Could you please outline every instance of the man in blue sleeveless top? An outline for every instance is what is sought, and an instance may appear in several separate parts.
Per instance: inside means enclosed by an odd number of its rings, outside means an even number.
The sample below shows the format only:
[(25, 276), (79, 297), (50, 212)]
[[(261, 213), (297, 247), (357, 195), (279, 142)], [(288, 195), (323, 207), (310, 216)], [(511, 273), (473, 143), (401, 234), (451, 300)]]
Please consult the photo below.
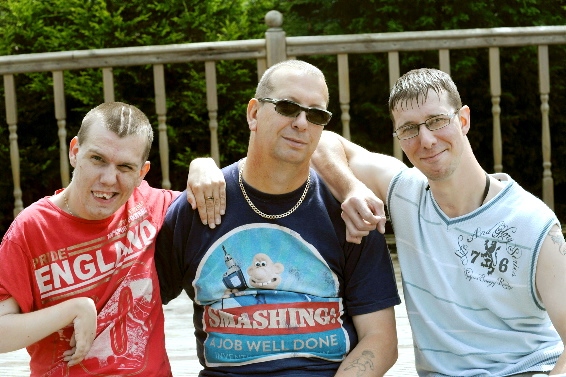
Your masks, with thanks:
[(462, 104), (457, 88), (448, 74), (434, 69), (419, 69), (408, 72), (397, 81), (390, 94), (389, 107), (394, 127), (394, 135), (414, 168), (409, 169), (400, 161), (392, 157), (370, 152), (332, 133), (325, 133), (313, 159), (322, 176), (342, 199), (351, 241), (356, 242), (376, 225), (383, 227), (384, 216), (382, 200), (386, 202), (394, 231), (402, 274), (406, 304), (413, 335), (417, 370), (420, 376), (530, 376), (538, 372), (548, 372), (552, 375), (566, 373), (566, 356), (562, 355), (566, 329), (566, 301), (563, 294), (566, 283), (566, 246), (557, 217), (544, 203), (523, 189), (507, 174), (487, 174), (475, 158), (467, 137), (471, 124), (469, 107)]

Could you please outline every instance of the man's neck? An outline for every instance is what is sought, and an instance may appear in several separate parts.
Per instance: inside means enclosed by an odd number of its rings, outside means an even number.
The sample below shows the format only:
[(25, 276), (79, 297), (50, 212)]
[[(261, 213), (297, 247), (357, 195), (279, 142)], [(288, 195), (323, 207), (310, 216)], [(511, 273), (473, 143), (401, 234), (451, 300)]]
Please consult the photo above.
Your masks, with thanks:
[(282, 163), (272, 164), (265, 161), (260, 161), (248, 157), (239, 164), (239, 170), (243, 166), (242, 177), (247, 184), (262, 192), (270, 194), (282, 194), (294, 191), (303, 185), (307, 180), (310, 166), (308, 164), (304, 166)]
[(448, 217), (453, 218), (465, 215), (477, 209), (485, 202), (489, 200), (492, 179), (488, 177), (486, 181), (486, 175), (483, 169), (479, 168), (468, 174), (464, 177), (452, 177), (446, 180), (438, 181), (429, 181), (430, 189), (435, 200), (442, 210)]

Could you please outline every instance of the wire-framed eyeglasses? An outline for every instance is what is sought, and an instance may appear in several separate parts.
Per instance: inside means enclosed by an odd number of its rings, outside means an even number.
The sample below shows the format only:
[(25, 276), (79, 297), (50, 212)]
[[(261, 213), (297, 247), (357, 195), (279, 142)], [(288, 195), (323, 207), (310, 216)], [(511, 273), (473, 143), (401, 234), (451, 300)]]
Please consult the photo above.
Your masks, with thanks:
[(332, 113), (323, 109), (312, 107), (305, 107), (293, 101), (286, 99), (258, 98), (258, 101), (273, 103), (275, 106), (275, 111), (280, 114), (287, 117), (296, 118), (303, 110), (306, 114), (306, 119), (310, 122), (317, 125), (324, 126), (329, 122), (332, 116)]
[(432, 117), (426, 120), (425, 122), (417, 124), (407, 124), (397, 128), (393, 134), (393, 136), (398, 138), (400, 140), (405, 140), (419, 136), (420, 126), (423, 125), (430, 131), (435, 131), (443, 128), (449, 125), (454, 116), (459, 113), (460, 109), (451, 114), (440, 114)]

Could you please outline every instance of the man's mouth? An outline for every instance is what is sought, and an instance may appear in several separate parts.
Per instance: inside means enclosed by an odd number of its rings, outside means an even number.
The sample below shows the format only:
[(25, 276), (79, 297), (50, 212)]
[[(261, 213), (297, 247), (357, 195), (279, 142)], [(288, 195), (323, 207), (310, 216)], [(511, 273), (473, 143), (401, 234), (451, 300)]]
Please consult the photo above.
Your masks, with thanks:
[(107, 200), (111, 199), (114, 195), (114, 193), (109, 193), (97, 192), (93, 192), (93, 195), (98, 198), (101, 199)]
[(286, 140), (291, 143), (297, 146), (302, 146), (306, 145), (306, 142), (303, 141), (295, 138), (289, 137), (285, 137)]
[(436, 158), (444, 152), (444, 150), (443, 150), (434, 154), (422, 157), (420, 158), (423, 160), (428, 161), (432, 160)]

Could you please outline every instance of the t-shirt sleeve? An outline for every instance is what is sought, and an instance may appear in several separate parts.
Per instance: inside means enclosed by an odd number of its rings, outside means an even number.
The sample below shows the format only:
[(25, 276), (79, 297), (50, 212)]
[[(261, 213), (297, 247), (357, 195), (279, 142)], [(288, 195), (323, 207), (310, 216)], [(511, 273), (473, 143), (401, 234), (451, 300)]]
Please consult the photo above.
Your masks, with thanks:
[(157, 236), (155, 256), (155, 263), (159, 279), (162, 302), (165, 304), (177, 297), (183, 289), (184, 267), (186, 240), (189, 234), (192, 215), (192, 210), (186, 200), (186, 195), (183, 191), (173, 202), (170, 206), (166, 214), (164, 224)]
[(161, 224), (164, 217), (171, 203), (177, 198), (182, 195), (186, 199), (186, 194), (178, 191), (169, 190), (165, 189), (153, 188), (145, 181), (143, 181), (139, 188), (146, 201), (146, 205), (158, 224)]
[(6, 289), (1, 285), (0, 286), (0, 302), (7, 300), (8, 298), (12, 297)]
[(0, 246), (0, 301), (13, 297), (17, 302), (22, 312), (30, 312), (33, 308), (33, 293), (31, 289), (32, 285), (31, 276), (30, 260), (22, 250), (17, 243), (13, 242), (5, 237)]
[(368, 236), (364, 237), (361, 244), (346, 243), (345, 294), (346, 300), (345, 305), (350, 315), (361, 315), (381, 310), (401, 303), (397, 288), (394, 270), (388, 249), (383, 235), (374, 230)]

